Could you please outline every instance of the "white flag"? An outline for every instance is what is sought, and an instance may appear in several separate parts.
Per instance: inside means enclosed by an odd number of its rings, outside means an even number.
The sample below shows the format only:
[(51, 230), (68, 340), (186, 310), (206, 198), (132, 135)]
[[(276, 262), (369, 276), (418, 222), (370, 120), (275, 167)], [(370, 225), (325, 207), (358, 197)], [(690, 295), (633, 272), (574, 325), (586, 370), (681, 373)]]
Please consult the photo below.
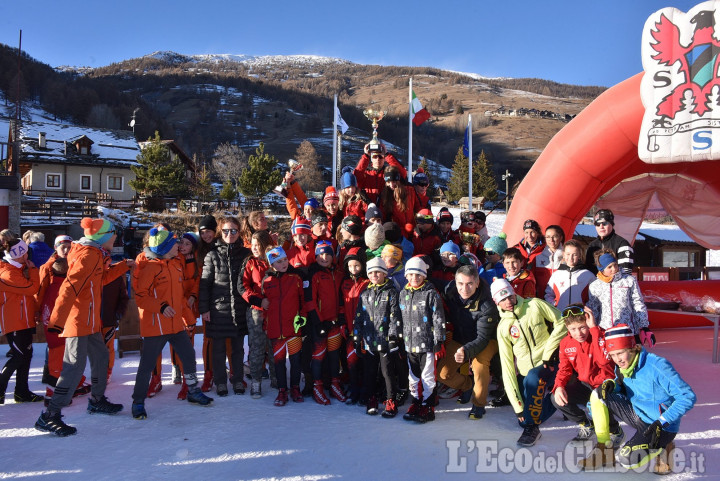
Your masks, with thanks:
[(335, 112), (337, 124), (340, 128), (341, 132), (344, 134), (348, 129), (349, 128), (345, 121), (342, 118), (338, 107), (335, 107)]

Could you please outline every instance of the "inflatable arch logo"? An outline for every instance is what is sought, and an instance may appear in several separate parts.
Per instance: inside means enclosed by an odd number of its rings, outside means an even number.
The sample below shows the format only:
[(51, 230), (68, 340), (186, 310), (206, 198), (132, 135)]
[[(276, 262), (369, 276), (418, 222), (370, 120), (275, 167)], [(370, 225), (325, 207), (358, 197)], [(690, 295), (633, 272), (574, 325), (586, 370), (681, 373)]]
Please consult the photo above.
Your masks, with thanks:
[(671, 7), (660, 10), (649, 17), (643, 30), (642, 59), (645, 75), (641, 83), (641, 98), (645, 109), (638, 146), (638, 155), (643, 162), (654, 163), (681, 162), (715, 159), (720, 157), (720, 79), (718, 71), (720, 66), (720, 31), (715, 29), (720, 23), (720, 13), (716, 9), (720, 4), (709, 0), (694, 7), (686, 13)]

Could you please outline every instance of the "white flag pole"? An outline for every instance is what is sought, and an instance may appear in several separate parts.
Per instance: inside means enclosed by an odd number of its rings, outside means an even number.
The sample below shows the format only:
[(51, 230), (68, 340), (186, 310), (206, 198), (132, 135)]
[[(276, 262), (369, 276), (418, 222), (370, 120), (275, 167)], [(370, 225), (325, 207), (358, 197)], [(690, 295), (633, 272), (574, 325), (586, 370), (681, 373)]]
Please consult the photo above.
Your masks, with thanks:
[(409, 133), (408, 156), (408, 168), (407, 170), (408, 182), (412, 182), (412, 141), (413, 125), (412, 116), (413, 112), (412, 83), (412, 78), (410, 78), (409, 83)]
[(473, 176), (472, 151), (472, 128), (471, 113), (468, 116), (468, 148), (469, 170), (469, 205), (469, 210), (473, 210), (472, 204), (473, 190)]
[(332, 162), (333, 168), (332, 179), (332, 183), (333, 187), (337, 187), (336, 183), (337, 175), (337, 127), (338, 118), (337, 114), (338, 110), (337, 103), (337, 93), (334, 96), (334, 102), (333, 115), (334, 119), (333, 124), (333, 147), (332, 151), (333, 153)]

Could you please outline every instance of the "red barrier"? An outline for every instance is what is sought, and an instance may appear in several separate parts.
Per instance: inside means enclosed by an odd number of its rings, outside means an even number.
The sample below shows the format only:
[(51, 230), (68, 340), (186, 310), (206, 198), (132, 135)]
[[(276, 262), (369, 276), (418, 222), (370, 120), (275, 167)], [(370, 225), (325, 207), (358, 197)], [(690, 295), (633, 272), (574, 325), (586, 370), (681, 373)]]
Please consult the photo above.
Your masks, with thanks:
[[(710, 280), (706, 281), (668, 281), (650, 282), (644, 281), (638, 282), (643, 296), (656, 295), (670, 301), (675, 300), (679, 302), (692, 296), (699, 300), (706, 296), (712, 297), (716, 302), (720, 302), (720, 280)], [(704, 327), (714, 324), (700, 313), (692, 314), (686, 311), (667, 311), (649, 310), (650, 329), (697, 327)]]

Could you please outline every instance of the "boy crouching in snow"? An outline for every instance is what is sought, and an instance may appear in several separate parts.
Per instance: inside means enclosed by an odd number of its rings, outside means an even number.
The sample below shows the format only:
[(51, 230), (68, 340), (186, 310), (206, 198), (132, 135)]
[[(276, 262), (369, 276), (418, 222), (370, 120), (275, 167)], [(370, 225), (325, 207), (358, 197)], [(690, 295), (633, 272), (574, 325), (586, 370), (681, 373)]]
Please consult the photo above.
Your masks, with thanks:
[(178, 256), (177, 238), (173, 233), (161, 227), (150, 229), (148, 246), (145, 250), (145, 259), (138, 263), (132, 277), (132, 283), (139, 311), (141, 331), (143, 342), (140, 360), (133, 393), (132, 414), (135, 419), (147, 419), (147, 414), (144, 404), (150, 382), (150, 378), (158, 357), (168, 341), (173, 347), (183, 367), (188, 390), (187, 401), (204, 406), (211, 404), (213, 400), (202, 392), (197, 381), (195, 352), (186, 330), (182, 314), (185, 301), (183, 285), (183, 261)]

